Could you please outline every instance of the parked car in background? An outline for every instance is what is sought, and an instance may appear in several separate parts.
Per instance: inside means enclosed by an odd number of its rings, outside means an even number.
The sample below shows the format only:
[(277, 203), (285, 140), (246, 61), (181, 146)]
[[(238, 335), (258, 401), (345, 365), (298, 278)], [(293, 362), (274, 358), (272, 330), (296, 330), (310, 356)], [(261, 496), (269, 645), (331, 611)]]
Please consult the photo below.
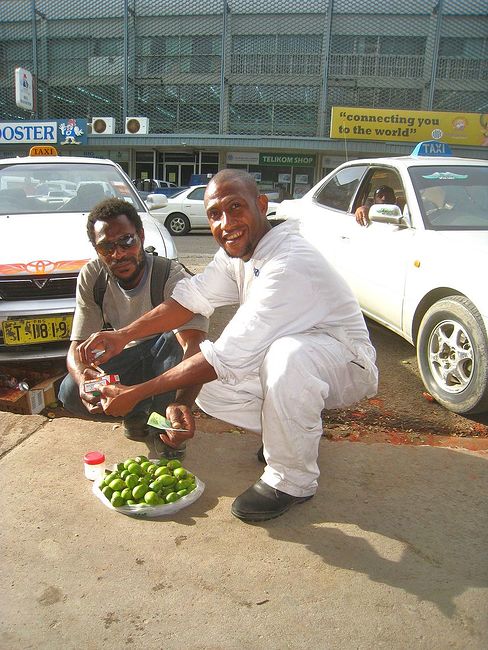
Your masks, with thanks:
[[(3, 243), (0, 252), (0, 362), (62, 357), (66, 355), (75, 303), (76, 280), (80, 269), (95, 254), (86, 232), (86, 222), (89, 211), (101, 200), (108, 197), (118, 197), (134, 205), (141, 216), (145, 231), (145, 246), (155, 253), (174, 259), (177, 253), (172, 238), (164, 227), (150, 216), (146, 205), (137, 194), (130, 180), (116, 163), (104, 159), (51, 156), (2, 159), (0, 163), (0, 236)], [(147, 198), (151, 206), (164, 206), (168, 200), (165, 196), (153, 194)]]
[[(488, 411), (488, 293), (485, 286), (488, 272), (488, 161), (461, 158), (414, 155), (405, 157), (356, 160), (343, 164), (314, 186), (303, 198), (281, 202), (276, 214), (299, 219), (302, 232), (343, 276), (352, 288), (365, 315), (399, 334), (416, 347), (419, 369), (426, 388), (437, 401), (456, 413), (472, 413)], [(385, 185), (394, 189), (396, 204), (372, 206), (369, 211), (369, 227), (358, 225), (354, 215), (356, 208), (372, 199), (375, 189)]]
[[(204, 196), (207, 185), (198, 185), (181, 190), (178, 194), (168, 198), (167, 206), (155, 210), (151, 209), (151, 215), (165, 225), (168, 231), (175, 236), (184, 235), (188, 234), (191, 230), (210, 230), (208, 221), (204, 205)], [(268, 215), (271, 216), (275, 214), (277, 204), (270, 202), (268, 206)]]
[(177, 186), (175, 183), (156, 179), (133, 179), (132, 181), (142, 199), (146, 199), (151, 193), (165, 194), (166, 196), (170, 196), (179, 192), (185, 188)]

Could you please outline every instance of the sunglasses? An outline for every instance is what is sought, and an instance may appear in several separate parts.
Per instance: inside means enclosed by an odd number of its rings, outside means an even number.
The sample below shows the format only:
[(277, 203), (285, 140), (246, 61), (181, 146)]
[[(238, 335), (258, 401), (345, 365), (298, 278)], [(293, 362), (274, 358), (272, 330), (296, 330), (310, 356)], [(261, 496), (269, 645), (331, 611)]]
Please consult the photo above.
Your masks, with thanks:
[(136, 233), (125, 235), (113, 242), (107, 242), (103, 241), (95, 244), (95, 248), (98, 253), (105, 256), (113, 254), (116, 248), (119, 248), (123, 250), (126, 250), (134, 246), (138, 241), (138, 237)]

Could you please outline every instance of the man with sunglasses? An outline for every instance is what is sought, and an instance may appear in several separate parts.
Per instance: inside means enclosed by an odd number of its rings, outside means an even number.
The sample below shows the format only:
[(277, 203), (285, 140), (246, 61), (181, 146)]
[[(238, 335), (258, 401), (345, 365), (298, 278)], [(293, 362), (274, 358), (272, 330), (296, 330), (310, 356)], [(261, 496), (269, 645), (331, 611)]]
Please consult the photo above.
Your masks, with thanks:
[[(85, 382), (100, 376), (98, 371), (81, 360), (76, 347), (92, 334), (102, 329), (118, 329), (127, 325), (153, 308), (151, 297), (151, 284), (155, 257), (144, 250), (144, 230), (140, 215), (131, 204), (123, 200), (111, 198), (98, 203), (88, 216), (87, 234), (97, 253), (97, 259), (89, 261), (81, 270), (77, 282), (76, 304), (67, 363), (69, 373), (60, 387), (59, 398), (67, 410), (81, 416), (105, 417), (100, 402), (100, 396), (84, 391)], [(102, 366), (105, 374), (118, 374), (123, 385), (132, 385), (147, 381), (175, 366), (182, 360), (199, 351), (199, 344), (205, 337), (208, 327), (208, 319), (196, 314), (190, 321), (173, 332), (146, 337), (142, 340), (129, 342), (120, 353)], [(180, 391), (169, 391), (140, 402), (124, 419), (124, 433), (130, 439), (147, 440), (150, 429), (146, 424), (150, 412), (155, 411), (173, 418), (189, 412), (200, 386), (194, 386)], [(180, 263), (171, 260), (166, 281), (159, 302), (170, 297), (177, 282), (189, 275)], [(154, 429), (154, 444), (156, 452), (175, 457), (183, 457), (184, 446), (174, 449), (165, 444)], [(97, 287), (101, 277), (106, 278), (102, 296), (97, 302)]]

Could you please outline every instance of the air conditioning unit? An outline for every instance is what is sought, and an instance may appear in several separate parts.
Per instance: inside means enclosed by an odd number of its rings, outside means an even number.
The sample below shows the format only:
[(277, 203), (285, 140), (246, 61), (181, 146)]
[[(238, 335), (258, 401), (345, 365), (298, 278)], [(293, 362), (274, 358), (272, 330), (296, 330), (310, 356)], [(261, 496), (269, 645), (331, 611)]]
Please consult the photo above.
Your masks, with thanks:
[(137, 135), (146, 134), (149, 132), (149, 118), (145, 117), (127, 117), (125, 124), (125, 133)]
[(112, 117), (93, 117), (91, 124), (91, 131), (92, 135), (96, 135), (115, 134), (115, 119)]

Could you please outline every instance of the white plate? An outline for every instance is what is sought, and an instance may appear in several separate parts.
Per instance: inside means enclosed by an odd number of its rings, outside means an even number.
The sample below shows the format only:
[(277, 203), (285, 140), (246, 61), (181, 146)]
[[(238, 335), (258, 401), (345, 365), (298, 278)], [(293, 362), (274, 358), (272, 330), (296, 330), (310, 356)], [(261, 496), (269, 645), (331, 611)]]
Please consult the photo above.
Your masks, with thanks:
[[(93, 482), (93, 492), (105, 506), (114, 511), (122, 514), (140, 517), (152, 518), (171, 515), (181, 510), (195, 502), (202, 494), (206, 485), (195, 476), (196, 482), (196, 488), (187, 495), (172, 503), (154, 506), (140, 504), (134, 505), (127, 505), (118, 507), (114, 507), (102, 492), (98, 486), (99, 480)], [(115, 471), (118, 465), (114, 465)]]

